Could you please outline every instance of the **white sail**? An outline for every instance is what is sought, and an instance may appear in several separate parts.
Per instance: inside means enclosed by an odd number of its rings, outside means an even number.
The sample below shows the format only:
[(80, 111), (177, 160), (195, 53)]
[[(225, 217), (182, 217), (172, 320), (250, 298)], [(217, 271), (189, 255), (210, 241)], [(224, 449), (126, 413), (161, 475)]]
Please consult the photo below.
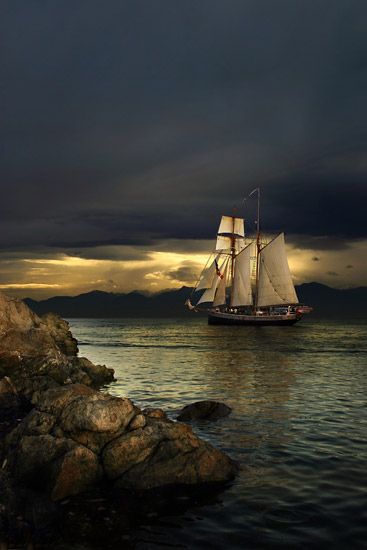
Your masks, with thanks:
[(213, 302), (216, 292), (219, 281), (221, 280), (220, 277), (216, 276), (211, 287), (206, 289), (205, 291), (199, 300), (196, 305), (199, 305), (200, 303), (209, 302)]
[[(213, 302), (215, 297), (216, 290), (218, 285), (221, 280), (221, 276), (224, 272), (228, 263), (228, 257), (222, 263), (220, 267), (218, 264), (218, 271), (217, 268), (216, 261), (218, 262), (219, 256), (213, 261), (213, 263), (207, 271), (213, 272), (213, 265), (214, 267), (214, 272), (212, 276), (212, 281), (210, 287), (205, 287), (201, 286), (200, 288), (206, 288), (206, 289), (199, 301), (198, 300), (197, 305), (204, 302)], [(199, 289), (199, 285), (196, 289), (197, 290)]]
[[(227, 252), (227, 253), (231, 251), (232, 241), (233, 240), (229, 237), (221, 235), (218, 235), (216, 245), (216, 251), (222, 251)], [(235, 253), (237, 254), (243, 250), (245, 246), (245, 239), (242, 237), (234, 237), (234, 243)]]
[(231, 248), (231, 238), (226, 236), (218, 235), (216, 245), (216, 251), (229, 251)]
[(245, 238), (239, 237), (238, 236), (235, 240), (235, 250), (236, 254), (240, 253), (245, 247)]
[(220, 224), (218, 231), (218, 235), (223, 234), (233, 233), (238, 235), (244, 237), (244, 219), (228, 216), (222, 216)]
[(257, 306), (263, 306), (298, 303), (298, 298), (295, 291), (290, 272), (285, 249), (284, 234), (281, 233), (260, 251), (259, 258), (259, 275), (257, 301)]
[(221, 305), (226, 304), (226, 288), (227, 280), (228, 260), (225, 264), (225, 267), (222, 267), (222, 272), (221, 270), (222, 275), (219, 279), (215, 296), (213, 303), (213, 306), (217, 306)]
[(216, 267), (215, 260), (219, 260), (219, 254), (216, 258), (208, 268), (204, 269), (200, 277), (199, 282), (196, 288), (196, 290), (204, 289), (209, 288), (211, 287), (214, 281), (217, 276), (216, 271)]
[(251, 274), (251, 258), (253, 250), (253, 243), (251, 243), (236, 257), (235, 264), (231, 306), (243, 306), (252, 305)]

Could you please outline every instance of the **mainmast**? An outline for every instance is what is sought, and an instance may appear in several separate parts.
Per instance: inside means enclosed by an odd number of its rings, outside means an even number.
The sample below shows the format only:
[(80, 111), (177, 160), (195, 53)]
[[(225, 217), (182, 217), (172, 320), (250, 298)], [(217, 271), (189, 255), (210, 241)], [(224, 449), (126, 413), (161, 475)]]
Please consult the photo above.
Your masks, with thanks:
[(256, 247), (256, 276), (255, 291), (254, 310), (256, 310), (258, 305), (258, 294), (259, 272), (259, 257), (261, 244), (260, 243), (260, 188), (258, 187), (251, 192), (249, 196), (257, 192), (258, 201), (257, 204), (257, 218), (256, 222), (257, 226)]
[(231, 245), (231, 277), (230, 298), (230, 306), (232, 307), (233, 303), (234, 283), (234, 261), (236, 252), (235, 241), (235, 216), (232, 216), (232, 224)]

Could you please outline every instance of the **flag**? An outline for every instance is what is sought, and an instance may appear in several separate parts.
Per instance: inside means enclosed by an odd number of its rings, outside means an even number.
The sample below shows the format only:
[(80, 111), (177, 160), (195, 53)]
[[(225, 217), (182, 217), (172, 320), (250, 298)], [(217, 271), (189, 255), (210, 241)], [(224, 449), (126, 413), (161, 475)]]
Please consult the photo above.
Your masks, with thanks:
[(217, 260), (215, 258), (215, 262), (216, 272), (217, 276), (221, 278), (222, 280), (224, 276), (225, 275), (221, 274), (218, 264)]

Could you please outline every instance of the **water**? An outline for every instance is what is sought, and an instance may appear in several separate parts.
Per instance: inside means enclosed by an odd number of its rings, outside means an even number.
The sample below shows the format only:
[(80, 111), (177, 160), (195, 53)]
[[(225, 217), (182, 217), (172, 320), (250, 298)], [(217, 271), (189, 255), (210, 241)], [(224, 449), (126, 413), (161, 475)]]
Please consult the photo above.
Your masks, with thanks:
[(330, 544), (338, 548), (363, 548), (367, 539), (367, 408), (367, 324), (308, 320), (291, 327), (209, 327), (201, 316), (187, 320), (137, 320), (125, 319), (117, 320), (71, 319), (71, 329), (79, 341), (80, 354), (115, 369), (117, 380), (107, 388), (110, 393), (130, 397), (137, 405), (163, 407), (173, 419), (183, 405), (202, 399), (220, 400), (234, 408), (230, 416), (214, 423), (202, 422), (195, 425), (195, 432), (228, 453), (242, 465), (240, 475), (227, 489), (210, 498), (189, 499), (184, 505), (178, 503), (162, 510), (157, 520), (143, 519), (129, 529), (136, 548), (245, 548), (289, 547), (314, 548)]

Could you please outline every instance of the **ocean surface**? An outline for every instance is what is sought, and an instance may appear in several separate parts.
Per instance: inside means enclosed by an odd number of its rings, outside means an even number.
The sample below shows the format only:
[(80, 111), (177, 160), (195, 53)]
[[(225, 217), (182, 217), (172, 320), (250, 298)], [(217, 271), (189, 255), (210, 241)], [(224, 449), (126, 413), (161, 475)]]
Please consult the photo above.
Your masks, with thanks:
[[(232, 327), (208, 326), (204, 316), (187, 319), (70, 319), (71, 328), (79, 343), (80, 354), (115, 369), (117, 379), (107, 390), (117, 396), (128, 396), (140, 407), (162, 407), (173, 419), (185, 404), (204, 399), (221, 400), (233, 408), (233, 414), (216, 422), (194, 423), (194, 431), (229, 454), (242, 465), (238, 478), (225, 489), (208, 494), (172, 495), (169, 502), (157, 493), (156, 506), (139, 512), (119, 530), (116, 526), (103, 532), (105, 548), (288, 548), (367, 548), (367, 324), (362, 322), (321, 321), (310, 318), (292, 327)], [(101, 542), (87, 535), (76, 542), (75, 548), (100, 548)], [(117, 507), (113, 513), (122, 513)]]

